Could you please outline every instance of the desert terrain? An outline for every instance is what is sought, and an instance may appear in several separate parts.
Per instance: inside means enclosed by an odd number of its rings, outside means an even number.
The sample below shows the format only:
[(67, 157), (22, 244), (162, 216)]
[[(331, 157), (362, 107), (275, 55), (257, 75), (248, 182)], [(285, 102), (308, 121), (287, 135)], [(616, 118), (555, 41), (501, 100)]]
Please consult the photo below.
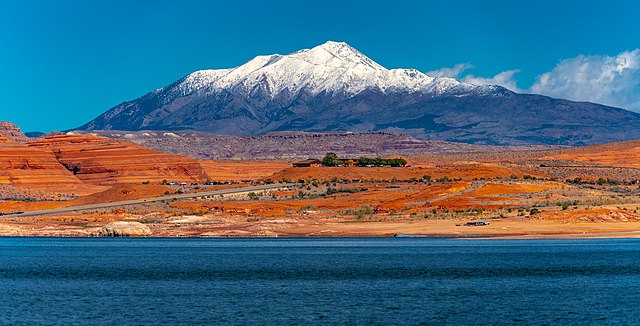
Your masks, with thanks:
[[(189, 156), (193, 148), (180, 154), (161, 152), (123, 139), (86, 134), (53, 134), (34, 139), (23, 136), (17, 127), (4, 123), (0, 129), (0, 236), (99, 236), (276, 237), (423, 236), (533, 238), (562, 237), (640, 237), (640, 141), (635, 141), (569, 148), (509, 148), (470, 151), (465, 146), (449, 146), (450, 151), (403, 152), (408, 165), (402, 167), (374, 166), (293, 167), (294, 157), (266, 158), (261, 156), (251, 160), (209, 160), (200, 155)], [(40, 216), (19, 216), (23, 212), (144, 199), (252, 186), (266, 184), (280, 186), (269, 190), (225, 195), (166, 200)], [(291, 136), (283, 137), (283, 147), (302, 148), (309, 140), (308, 136), (301, 137), (303, 144), (291, 144), (296, 138)], [(312, 153), (302, 152), (297, 156), (323, 159)], [(487, 225), (467, 226), (468, 222), (488, 222)], [(401, 156), (387, 153), (389, 158)]]

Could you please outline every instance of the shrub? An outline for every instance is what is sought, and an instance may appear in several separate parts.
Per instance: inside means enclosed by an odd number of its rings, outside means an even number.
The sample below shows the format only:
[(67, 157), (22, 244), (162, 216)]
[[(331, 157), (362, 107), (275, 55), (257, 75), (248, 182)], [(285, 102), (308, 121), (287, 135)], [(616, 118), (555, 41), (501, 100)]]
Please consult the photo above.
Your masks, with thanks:
[(373, 209), (369, 206), (360, 206), (360, 207), (353, 209), (348, 209), (344, 211), (344, 213), (349, 215), (353, 215), (359, 220), (363, 219), (365, 215), (370, 215), (374, 213)]
[(359, 188), (337, 188), (329, 187), (328, 186), (326, 195), (330, 195), (338, 193), (354, 193), (366, 191), (369, 189), (363, 187)]

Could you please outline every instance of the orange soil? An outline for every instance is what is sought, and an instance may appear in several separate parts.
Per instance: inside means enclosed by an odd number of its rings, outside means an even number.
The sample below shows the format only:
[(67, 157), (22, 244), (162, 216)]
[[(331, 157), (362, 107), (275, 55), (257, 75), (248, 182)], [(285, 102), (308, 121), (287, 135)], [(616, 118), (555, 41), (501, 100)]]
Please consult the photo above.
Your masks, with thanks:
[[(427, 202), (435, 200), (441, 197), (451, 195), (467, 189), (472, 186), (470, 182), (453, 182), (455, 183), (439, 184), (435, 184), (422, 189), (418, 189), (418, 191), (406, 196), (380, 204), (377, 208), (377, 211), (386, 212), (395, 211), (399, 211), (413, 206), (419, 208), (426, 206)], [(409, 209), (405, 212), (409, 213), (418, 211), (418, 209)]]
[(604, 208), (598, 208), (574, 210), (563, 210), (543, 211), (540, 215), (541, 219), (553, 221), (578, 222), (613, 222), (620, 221), (624, 222), (636, 220), (638, 216), (637, 213), (633, 213), (629, 210), (615, 209), (603, 207)]
[(571, 160), (592, 163), (616, 166), (636, 168), (640, 168), (640, 141), (636, 140), (632, 141), (606, 144), (574, 148), (566, 150), (562, 153), (545, 157), (542, 159), (550, 159)]
[(275, 173), (287, 168), (291, 166), (291, 164), (286, 162), (270, 162), (248, 161), (200, 161), (201, 166), (204, 168), (211, 181), (231, 181), (254, 180), (269, 177)]
[[(367, 186), (368, 191), (351, 194), (337, 194), (329, 197), (310, 199), (301, 199), (281, 201), (225, 201), (209, 204), (196, 201), (172, 203), (172, 207), (187, 209), (194, 211), (206, 211), (213, 210), (231, 214), (236, 213), (270, 217), (285, 216), (291, 213), (304, 210), (341, 212), (350, 209), (357, 209), (361, 207), (369, 207), (379, 213), (388, 212), (394, 210), (398, 212), (404, 208), (414, 205), (423, 206), (426, 201), (463, 190), (471, 185), (467, 182), (454, 182), (456, 183), (440, 184), (430, 186), (420, 185), (406, 189), (388, 188), (373, 185)], [(282, 193), (286, 198), (289, 193), (273, 192), (277, 194)], [(413, 211), (404, 211), (408, 214)]]
[(59, 208), (62, 207), (86, 205), (113, 202), (156, 197), (163, 196), (166, 191), (171, 191), (171, 189), (163, 185), (122, 184), (118, 184), (103, 191), (84, 196), (79, 198), (67, 201), (50, 201), (36, 202), (8, 201), (0, 202), (0, 212), (7, 213), (17, 211), (28, 211)]
[(73, 206), (95, 204), (113, 202), (156, 197), (163, 196), (166, 191), (172, 192), (171, 189), (163, 185), (120, 184), (112, 187), (105, 191), (79, 198), (68, 202), (65, 206)]
[(14, 201), (0, 201), (0, 213), (9, 213), (19, 211), (28, 211), (37, 210), (52, 209), (61, 207), (66, 205), (67, 201), (52, 201), (36, 202)]
[(483, 187), (477, 190), (467, 193), (468, 196), (498, 195), (530, 193), (538, 192), (546, 190), (552, 187), (557, 188), (562, 186), (561, 184), (553, 182), (547, 182), (544, 184), (537, 184), (515, 183), (505, 184), (499, 183), (487, 182)]
[(75, 176), (86, 183), (101, 185), (112, 185), (118, 183), (140, 183), (146, 181), (158, 183), (165, 179), (178, 182), (203, 182), (209, 177), (198, 161), (186, 157), (158, 152), (126, 141), (112, 139), (104, 137), (77, 135), (60, 135), (49, 137), (39, 141), (32, 142), (28, 144), (31, 148), (44, 149), (52, 151), (60, 162), (70, 168), (77, 166), (78, 170)]
[(479, 189), (469, 191), (465, 193), (452, 196), (443, 200), (432, 203), (432, 206), (451, 209), (462, 209), (475, 208), (492, 209), (501, 208), (507, 206), (516, 206), (521, 204), (521, 200), (514, 198), (506, 197), (503, 195), (510, 195), (526, 193), (534, 193), (544, 191), (550, 188), (558, 188), (562, 186), (561, 184), (550, 182), (543, 184), (537, 184), (515, 183), (507, 184), (488, 182)]
[(297, 195), (297, 192), (295, 191), (272, 191), (272, 195), (273, 194), (280, 197), (291, 197)]

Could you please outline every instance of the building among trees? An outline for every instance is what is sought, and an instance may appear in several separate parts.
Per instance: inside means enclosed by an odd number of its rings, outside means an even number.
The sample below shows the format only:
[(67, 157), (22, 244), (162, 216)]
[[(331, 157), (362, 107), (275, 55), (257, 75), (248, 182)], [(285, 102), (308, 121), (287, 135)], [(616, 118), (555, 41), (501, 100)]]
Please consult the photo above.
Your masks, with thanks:
[(293, 167), (317, 167), (321, 165), (323, 163), (319, 160), (315, 159), (309, 159), (305, 160), (296, 162), (293, 163)]

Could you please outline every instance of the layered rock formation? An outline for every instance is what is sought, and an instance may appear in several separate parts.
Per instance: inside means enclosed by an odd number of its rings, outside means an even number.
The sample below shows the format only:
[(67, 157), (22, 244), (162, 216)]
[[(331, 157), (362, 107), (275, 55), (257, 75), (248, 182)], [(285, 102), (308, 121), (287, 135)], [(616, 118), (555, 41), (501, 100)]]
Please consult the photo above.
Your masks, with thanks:
[(208, 177), (205, 171), (197, 161), (186, 157), (159, 152), (125, 141), (90, 135), (54, 135), (28, 144), (29, 148), (52, 151), (55, 157), (72, 175), (87, 183), (99, 185), (111, 185), (119, 183), (138, 183), (147, 181), (156, 183), (164, 180), (180, 182), (204, 182)]
[(82, 193), (90, 190), (85, 187), (82, 181), (75, 176), (61, 165), (51, 151), (42, 148), (32, 147), (16, 142), (4, 136), (0, 135), (0, 183), (16, 186), (59, 192), (75, 192)]

